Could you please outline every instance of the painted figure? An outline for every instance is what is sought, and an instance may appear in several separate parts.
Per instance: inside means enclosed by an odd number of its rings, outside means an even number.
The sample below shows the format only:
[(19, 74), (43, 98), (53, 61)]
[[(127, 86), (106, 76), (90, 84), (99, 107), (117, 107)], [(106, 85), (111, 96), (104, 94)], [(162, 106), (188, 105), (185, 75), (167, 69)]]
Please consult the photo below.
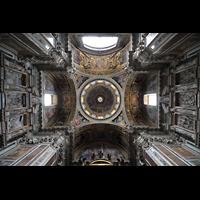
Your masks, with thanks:
[(95, 66), (98, 70), (102, 70), (105, 66), (106, 62), (105, 59), (101, 58), (97, 58), (95, 61)]

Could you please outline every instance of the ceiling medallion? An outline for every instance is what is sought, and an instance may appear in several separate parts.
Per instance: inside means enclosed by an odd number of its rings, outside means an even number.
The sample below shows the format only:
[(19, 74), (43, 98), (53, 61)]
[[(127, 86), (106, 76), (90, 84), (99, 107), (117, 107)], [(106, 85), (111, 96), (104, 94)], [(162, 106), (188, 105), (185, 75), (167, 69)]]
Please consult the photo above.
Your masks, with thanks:
[(98, 120), (106, 120), (110, 118), (114, 115), (115, 115), (119, 108), (121, 103), (121, 99), (119, 89), (111, 82), (107, 80), (97, 79), (95, 79), (84, 86), (80, 94), (80, 103), (81, 107), (85, 114), (93, 119)]

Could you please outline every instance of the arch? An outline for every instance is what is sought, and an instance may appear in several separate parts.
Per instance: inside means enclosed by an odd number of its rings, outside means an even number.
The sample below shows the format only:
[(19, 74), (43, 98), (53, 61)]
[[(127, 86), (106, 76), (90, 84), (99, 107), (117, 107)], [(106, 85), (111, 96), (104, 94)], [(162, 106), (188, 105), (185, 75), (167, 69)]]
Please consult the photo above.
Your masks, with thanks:
[[(79, 128), (76, 133), (74, 140), (74, 160), (78, 160), (81, 156), (84, 157), (84, 155), (87, 159), (91, 159), (92, 151), (94, 151), (97, 156), (98, 152), (98, 151), (103, 150), (104, 152), (104, 156), (105, 160), (108, 153), (114, 154), (113, 155), (113, 159), (116, 159), (118, 154), (124, 158), (124, 159), (128, 159), (128, 138), (123, 128), (119, 127), (115, 125), (107, 124), (91, 124), (93, 125), (89, 125)], [(112, 152), (116, 151), (116, 154)]]
[(93, 161), (88, 165), (91, 166), (113, 166), (113, 163), (108, 160), (102, 159), (98, 159)]

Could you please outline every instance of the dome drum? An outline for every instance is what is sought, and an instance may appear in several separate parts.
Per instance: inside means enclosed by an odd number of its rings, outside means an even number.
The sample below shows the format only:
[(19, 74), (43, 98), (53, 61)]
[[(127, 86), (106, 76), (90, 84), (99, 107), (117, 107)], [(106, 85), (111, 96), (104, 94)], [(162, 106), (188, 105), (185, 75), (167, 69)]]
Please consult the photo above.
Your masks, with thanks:
[(85, 114), (90, 118), (96, 120), (105, 120), (109, 119), (115, 115), (119, 109), (119, 108), (121, 104), (121, 98), (120, 91), (117, 85), (112, 82), (108, 80), (102, 79), (96, 79), (84, 84), (84, 85), (81, 90), (80, 95), (80, 107), (84, 114)]

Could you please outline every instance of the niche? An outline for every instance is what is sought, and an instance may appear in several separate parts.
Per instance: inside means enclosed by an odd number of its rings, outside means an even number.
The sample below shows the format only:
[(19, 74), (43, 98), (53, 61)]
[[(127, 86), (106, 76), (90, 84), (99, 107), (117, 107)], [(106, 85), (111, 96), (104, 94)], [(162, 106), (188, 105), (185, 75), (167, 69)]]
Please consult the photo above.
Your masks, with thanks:
[(28, 126), (28, 113), (24, 113), (26, 114), (15, 115), (7, 116), (6, 119), (6, 127), (7, 131), (5, 132), (9, 133), (19, 130)]
[(175, 97), (174, 102), (175, 100), (175, 106), (177, 107), (189, 109), (196, 109), (196, 91), (194, 90), (186, 90), (188, 91), (175, 92)]
[(183, 70), (180, 71), (175, 73), (175, 85), (182, 85), (194, 83), (196, 82), (196, 67), (190, 67), (190, 68)]
[(14, 69), (8, 68), (10, 67), (5, 67), (5, 75), (6, 81), (8, 85), (13, 85), (23, 87), (27, 87), (27, 81), (28, 83), (27, 77), (28, 79), (27, 74), (28, 73), (21, 72)]
[(9, 91), (8, 91), (5, 91), (6, 101), (6, 110), (20, 109), (24, 108), (28, 108), (28, 93), (26, 92)]
[(188, 115), (184, 114), (183, 116), (183, 114), (175, 113), (174, 116), (173, 121), (173, 125), (177, 126), (178, 127), (186, 130), (190, 132), (196, 133), (196, 117), (192, 115)]

